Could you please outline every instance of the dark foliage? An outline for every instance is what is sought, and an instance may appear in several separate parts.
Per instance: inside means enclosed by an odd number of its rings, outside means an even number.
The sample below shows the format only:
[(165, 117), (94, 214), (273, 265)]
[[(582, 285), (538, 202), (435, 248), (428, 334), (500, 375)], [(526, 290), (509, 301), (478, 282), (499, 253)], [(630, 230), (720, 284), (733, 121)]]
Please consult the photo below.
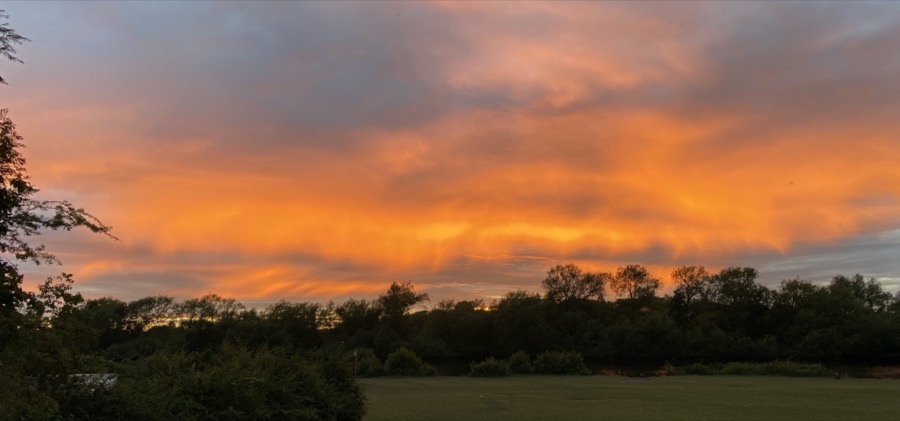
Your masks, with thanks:
[(417, 355), (411, 350), (401, 347), (388, 355), (385, 365), (385, 370), (388, 375), (401, 376), (428, 376), (437, 375), (437, 370), (432, 366), (426, 363)]
[(506, 360), (500, 360), (490, 357), (480, 362), (474, 362), (470, 364), (470, 376), (475, 377), (500, 377), (510, 375), (510, 369)]
[(567, 351), (548, 351), (537, 356), (534, 363), (534, 372), (538, 374), (590, 374), (590, 370), (586, 366), (584, 361), (580, 353)]
[(519, 351), (510, 356), (508, 363), (508, 367), (510, 372), (514, 374), (531, 374), (533, 371), (533, 369), (530, 357), (523, 351)]
[(706, 364), (700, 363), (695, 363), (687, 366), (679, 370), (685, 374), (708, 375), (771, 375), (795, 377), (833, 377), (836, 373), (820, 364), (800, 363), (789, 361), (772, 361), (763, 363), (753, 362), (737, 362)]

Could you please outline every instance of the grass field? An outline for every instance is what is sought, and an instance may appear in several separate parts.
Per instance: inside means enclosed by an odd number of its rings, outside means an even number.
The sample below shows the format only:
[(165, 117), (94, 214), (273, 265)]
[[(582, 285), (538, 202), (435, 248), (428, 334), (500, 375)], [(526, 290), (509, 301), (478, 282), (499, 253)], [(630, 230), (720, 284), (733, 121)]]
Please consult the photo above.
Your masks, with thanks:
[(880, 379), (849, 379), (734, 376), (687, 376), (640, 378), (605, 376), (516, 376), (501, 378), (437, 377), (417, 378), (375, 378), (362, 380), (370, 403), (365, 421), (445, 420), (755, 420), (900, 420), (900, 381)]

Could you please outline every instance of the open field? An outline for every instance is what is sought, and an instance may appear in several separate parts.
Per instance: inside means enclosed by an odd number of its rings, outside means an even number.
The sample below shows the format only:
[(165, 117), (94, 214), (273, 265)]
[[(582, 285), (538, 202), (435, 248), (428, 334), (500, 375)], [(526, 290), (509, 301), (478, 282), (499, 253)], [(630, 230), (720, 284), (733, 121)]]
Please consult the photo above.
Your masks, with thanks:
[(515, 376), (502, 378), (437, 377), (419, 378), (375, 378), (362, 380), (370, 403), (366, 421), (445, 420), (703, 420), (900, 420), (900, 381), (880, 379), (848, 379), (739, 376), (687, 376), (640, 378), (605, 376)]

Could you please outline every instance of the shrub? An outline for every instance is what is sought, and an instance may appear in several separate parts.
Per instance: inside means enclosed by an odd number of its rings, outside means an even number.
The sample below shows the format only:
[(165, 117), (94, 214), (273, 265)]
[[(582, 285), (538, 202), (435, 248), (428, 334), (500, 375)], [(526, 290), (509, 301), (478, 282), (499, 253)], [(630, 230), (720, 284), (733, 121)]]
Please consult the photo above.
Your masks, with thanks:
[(747, 362), (732, 362), (721, 364), (710, 364), (710, 365), (698, 363), (685, 367), (684, 371), (686, 374), (701, 375), (774, 375), (794, 377), (829, 377), (834, 375), (834, 372), (820, 364), (815, 364), (799, 363), (791, 361), (772, 361), (763, 363)]
[(385, 365), (385, 369), (389, 375), (410, 376), (431, 376), (437, 374), (437, 370), (432, 366), (426, 363), (412, 351), (402, 347), (388, 355)]
[(470, 366), (470, 376), (475, 377), (495, 377), (506, 376), (510, 374), (510, 370), (507, 362), (503, 360), (498, 360), (491, 357), (477, 363), (473, 362)]
[(683, 373), (682, 369), (666, 361), (662, 369), (657, 372), (657, 375), (665, 376), (669, 376), (678, 375)]
[(580, 353), (574, 352), (561, 352), (549, 351), (541, 354), (536, 358), (534, 365), (534, 372), (541, 374), (590, 374), (590, 370), (586, 366)]
[(519, 351), (511, 355), (509, 359), (508, 364), (509, 372), (517, 374), (529, 374), (533, 372), (531, 360), (528, 354), (523, 351)]
[(684, 368), (684, 373), (692, 375), (709, 375), (714, 374), (718, 370), (712, 366), (706, 364), (698, 363), (694, 363)]
[(97, 409), (87, 412), (92, 416), (81, 419), (131, 419), (138, 420), (183, 419), (212, 420), (235, 419), (361, 420), (365, 409), (365, 395), (352, 375), (352, 368), (343, 361), (333, 360), (313, 361), (279, 351), (262, 349), (253, 351), (233, 346), (224, 346), (220, 352), (207, 354), (159, 353), (134, 362), (124, 369), (111, 393), (96, 405), (90, 399), (81, 401), (91, 403)]
[[(354, 351), (356, 352), (355, 361), (351, 360), (355, 365), (355, 372), (358, 377), (374, 377), (381, 376), (386, 374), (384, 363), (378, 358), (373, 350), (368, 348), (364, 348)], [(350, 357), (353, 357), (351, 353)]]
[(880, 378), (900, 379), (900, 367), (884, 366), (876, 366), (869, 369), (863, 374), (865, 377)]

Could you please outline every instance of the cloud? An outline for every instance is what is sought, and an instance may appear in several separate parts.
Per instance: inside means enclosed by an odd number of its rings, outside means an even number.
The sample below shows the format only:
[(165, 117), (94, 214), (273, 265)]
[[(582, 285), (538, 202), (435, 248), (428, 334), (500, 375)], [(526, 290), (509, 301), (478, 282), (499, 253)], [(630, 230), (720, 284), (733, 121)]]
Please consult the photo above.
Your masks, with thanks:
[[(511, 289), (537, 289), (546, 268), (569, 260), (600, 271), (635, 262), (649, 264), (660, 277), (682, 262), (726, 265), (744, 258), (781, 275), (786, 267), (816, 265), (810, 250), (841, 257), (856, 253), (854, 239), (900, 229), (900, 145), (898, 139), (900, 10), (892, 4), (682, 4), (646, 3), (361, 3), (192, 3), (176, 10), (164, 4), (10, 5), (9, 11), (35, 43), (22, 50), (28, 72), (16, 69), (10, 107), (27, 140), (30, 172), (47, 197), (68, 196), (112, 224), (122, 241), (111, 245), (52, 241), (96, 294), (148, 294), (155, 290), (184, 295), (214, 291), (254, 300), (374, 296), (392, 280), (410, 279), (442, 294), (495, 296)], [(846, 257), (846, 273), (877, 267), (882, 275), (900, 269), (888, 258), (863, 262)]]

